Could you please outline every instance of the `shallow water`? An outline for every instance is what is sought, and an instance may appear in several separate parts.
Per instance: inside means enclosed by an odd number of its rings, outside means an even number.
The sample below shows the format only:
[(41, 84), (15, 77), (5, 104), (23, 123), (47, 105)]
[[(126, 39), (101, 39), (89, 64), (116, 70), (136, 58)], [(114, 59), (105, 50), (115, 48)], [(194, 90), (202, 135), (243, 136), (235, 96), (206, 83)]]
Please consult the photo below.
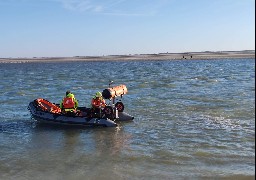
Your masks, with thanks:
[[(1, 91), (0, 138), (0, 179), (34, 179), (141, 179), (215, 179), (255, 179), (255, 59), (226, 59), (224, 60), (194, 60), (102, 62), (16, 63), (0, 63), (0, 70), (1, 77), (0, 85)], [(97, 91), (101, 91), (108, 87), (109, 80), (114, 80), (114, 85), (125, 84), (128, 89), (128, 94), (123, 97), (126, 112), (134, 116), (134, 122), (119, 123), (118, 128), (77, 128), (42, 125), (31, 119), (27, 107), (29, 102), (40, 97), (47, 99), (52, 102), (60, 102), (66, 91), (71, 90), (79, 101), (79, 106), (88, 106), (92, 95)]]

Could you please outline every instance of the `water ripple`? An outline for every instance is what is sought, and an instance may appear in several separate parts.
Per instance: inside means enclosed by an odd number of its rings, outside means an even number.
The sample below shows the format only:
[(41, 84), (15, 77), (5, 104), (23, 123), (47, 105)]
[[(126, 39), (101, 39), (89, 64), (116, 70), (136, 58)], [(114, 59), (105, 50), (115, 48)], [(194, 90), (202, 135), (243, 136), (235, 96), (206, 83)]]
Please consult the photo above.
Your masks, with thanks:
[[(194, 179), (218, 177), (237, 178), (255, 176), (255, 64), (254, 59), (242, 59), (228, 60), (146, 61), (129, 61), (45, 63), (31, 63), (1, 64), (0, 69), (2, 79), (0, 83), (1, 92), (0, 137), (0, 165), (0, 179), (17, 179), (21, 173), (26, 174), (26, 178), (37, 177), (43, 177), (42, 169), (47, 170), (53, 179), (59, 178), (64, 171), (69, 175), (70, 179), (77, 177), (101, 177), (97, 172), (104, 172), (105, 178), (114, 179), (142, 179), (167, 179), (171, 177), (185, 179), (190, 178)], [(30, 101), (40, 97), (59, 103), (67, 90), (73, 91), (79, 101), (79, 106), (88, 106), (92, 97), (96, 91), (101, 91), (108, 87), (109, 80), (113, 80), (115, 85), (126, 84), (129, 93), (122, 98), (125, 105), (125, 111), (135, 117), (134, 122), (120, 123), (118, 128), (76, 128), (46, 127), (32, 121), (26, 107)]]

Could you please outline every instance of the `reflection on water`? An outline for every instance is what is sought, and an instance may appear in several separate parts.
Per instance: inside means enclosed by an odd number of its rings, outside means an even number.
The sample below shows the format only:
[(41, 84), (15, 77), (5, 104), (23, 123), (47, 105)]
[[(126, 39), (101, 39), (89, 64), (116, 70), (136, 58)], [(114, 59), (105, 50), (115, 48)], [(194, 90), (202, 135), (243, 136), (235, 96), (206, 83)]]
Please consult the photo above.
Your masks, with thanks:
[[(178, 61), (138, 61), (116, 62), (36, 63), (12, 64), (1, 64), (0, 73), (4, 80), (0, 82), (1, 89), (0, 140), (0, 179), (45, 179), (46, 175), (52, 179), (172, 179), (203, 178), (254, 179), (255, 175), (255, 66), (254, 59), (242, 60)], [(27, 107), (28, 103), (38, 97), (45, 98), (53, 102), (59, 102), (67, 89), (74, 92), (81, 106), (88, 106), (93, 94), (108, 87), (109, 80), (114, 80), (116, 85), (125, 84), (128, 89), (128, 94), (123, 97), (126, 111), (135, 117), (134, 122), (119, 123), (119, 127), (113, 128), (56, 126), (40, 124), (31, 119)], [(104, 74), (98, 73), (105, 69)]]

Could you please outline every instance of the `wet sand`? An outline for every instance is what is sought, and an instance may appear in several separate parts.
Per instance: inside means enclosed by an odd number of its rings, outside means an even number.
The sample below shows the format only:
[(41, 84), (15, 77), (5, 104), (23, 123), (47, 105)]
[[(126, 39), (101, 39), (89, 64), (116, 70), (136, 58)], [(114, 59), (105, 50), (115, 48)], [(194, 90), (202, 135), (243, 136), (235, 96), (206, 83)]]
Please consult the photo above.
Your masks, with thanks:
[(198, 60), (219, 59), (228, 59), (249, 58), (255, 58), (255, 50), (246, 50), (244, 51), (223, 51), (213, 52), (209, 51), (201, 52), (196, 52), (174, 53), (167, 53), (149, 54), (145, 54), (123, 55), (118, 55), (96, 56), (85, 56), (63, 57), (47, 57), (19, 58), (0, 58), (0, 63), (15, 63), (36, 62), (57, 62), (78, 61), (115, 61), (136, 60), (189, 60), (193, 59)]

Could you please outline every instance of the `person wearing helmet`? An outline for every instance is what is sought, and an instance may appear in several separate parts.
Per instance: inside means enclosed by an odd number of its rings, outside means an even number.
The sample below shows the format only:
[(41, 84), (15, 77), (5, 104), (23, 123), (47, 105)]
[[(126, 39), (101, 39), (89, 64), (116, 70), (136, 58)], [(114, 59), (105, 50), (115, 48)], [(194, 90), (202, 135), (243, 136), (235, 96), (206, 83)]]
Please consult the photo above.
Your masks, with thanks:
[(74, 94), (69, 91), (68, 92), (67, 90), (66, 95), (62, 100), (60, 104), (60, 108), (62, 109), (62, 112), (68, 115), (74, 115), (76, 112), (76, 110), (78, 106), (78, 102), (75, 97)]
[(106, 103), (102, 96), (102, 93), (100, 92), (96, 92), (96, 93), (93, 97), (91, 101), (91, 104), (92, 110), (94, 114), (100, 114), (102, 108), (103, 109), (106, 105)]
[(92, 108), (104, 108), (106, 105), (105, 101), (102, 96), (101, 92), (96, 92), (96, 93), (93, 97), (91, 102)]

